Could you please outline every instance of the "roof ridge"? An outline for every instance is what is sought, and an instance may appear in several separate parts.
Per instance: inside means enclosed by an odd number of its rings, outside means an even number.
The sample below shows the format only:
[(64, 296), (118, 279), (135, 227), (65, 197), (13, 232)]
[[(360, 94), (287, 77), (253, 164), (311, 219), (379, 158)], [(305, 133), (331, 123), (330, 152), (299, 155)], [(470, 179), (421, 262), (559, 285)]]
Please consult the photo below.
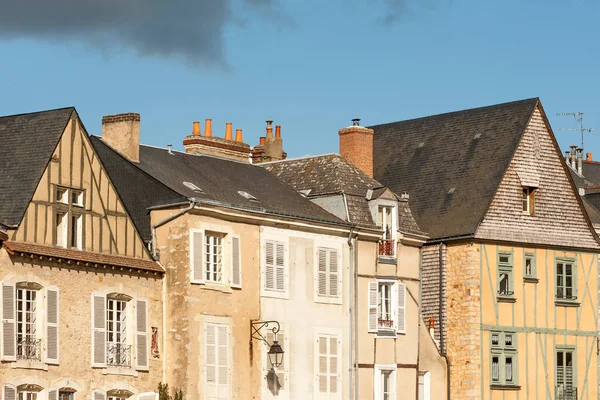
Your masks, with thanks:
[(288, 158), (281, 160), (270, 161), (261, 163), (255, 165), (266, 165), (270, 164), (281, 163), (290, 161), (303, 160), (312, 158), (316, 158), (330, 156), (336, 156), (340, 158), (344, 158), (338, 153), (325, 153), (327, 154), (313, 155), (309, 155), (293, 158)]
[(0, 119), (14, 117), (28, 115), (38, 114), (52, 112), (65, 110), (72, 109), (70, 110), (75, 110), (75, 106), (66, 106), (68, 107), (64, 107), (53, 109), (29, 112), (14, 114), (0, 116)]

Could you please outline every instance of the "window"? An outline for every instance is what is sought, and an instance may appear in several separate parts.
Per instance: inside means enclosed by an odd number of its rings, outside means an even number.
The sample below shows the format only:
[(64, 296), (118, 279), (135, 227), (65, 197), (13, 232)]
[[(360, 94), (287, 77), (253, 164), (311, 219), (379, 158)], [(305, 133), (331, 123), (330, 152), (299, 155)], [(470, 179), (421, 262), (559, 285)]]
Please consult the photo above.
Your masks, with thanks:
[(18, 400), (37, 400), (37, 392), (25, 391), (19, 391), (18, 394)]
[(431, 400), (431, 389), (430, 376), (430, 372), (424, 371), (419, 372), (418, 382), (419, 386), (418, 391), (418, 400)]
[(576, 276), (576, 265), (574, 259), (557, 259), (556, 264), (556, 299), (559, 301), (574, 301), (577, 299)]
[(223, 259), (222, 250), (223, 252), (222, 244), (223, 236), (213, 233), (207, 232), (205, 236), (205, 265), (204, 269), (205, 279), (207, 282), (222, 283), (223, 279)]
[(556, 400), (577, 400), (577, 389), (575, 386), (576, 379), (575, 374), (575, 364), (576, 358), (574, 349), (557, 349), (555, 354), (556, 366)]
[(136, 362), (135, 369), (143, 371), (148, 371), (148, 319), (147, 300), (143, 298), (133, 300), (130, 296), (120, 293), (114, 293), (107, 295), (95, 293), (92, 296), (92, 367), (99, 367), (123, 368), (128, 369), (132, 367), (132, 348), (136, 352), (135, 356)]
[[(263, 391), (263, 399), (273, 399), (284, 400), (289, 399), (290, 395), (289, 380), (289, 367), (290, 354), (289, 350), (287, 332), (281, 329), (276, 336), (269, 330), (265, 336), (268, 343), (263, 346), (263, 375), (265, 378), (265, 387)], [(284, 351), (284, 356), (282, 360), (282, 364), (278, 367), (274, 367), (271, 363), (267, 353), (270, 347), (273, 343), (275, 338)]]
[(44, 399), (48, 397), (44, 397), (38, 396), (39, 392), (44, 389), (38, 385), (34, 384), (22, 384), (17, 387), (10, 385), (6, 385), (2, 386), (2, 399), (7, 400), (33, 400)]
[(74, 400), (74, 392), (60, 391), (58, 396), (58, 400)]
[(378, 209), (378, 226), (382, 228), (383, 232), (382, 240), (379, 245), (379, 256), (389, 256), (393, 257), (395, 254), (395, 240), (394, 215), (395, 207), (389, 206), (380, 206)]
[(524, 274), (525, 278), (535, 278), (536, 276), (535, 254), (536, 253), (530, 252), (526, 252), (524, 258)]
[(286, 257), (287, 253), (286, 244), (283, 242), (269, 240), (265, 241), (263, 265), (263, 291), (272, 294), (279, 292), (281, 296), (287, 295), (287, 282), (288, 278), (287, 263)]
[(316, 301), (338, 300), (341, 301), (341, 283), (340, 258), (338, 250), (327, 248), (318, 248), (317, 253), (315, 277), (316, 285)]
[(499, 252), (498, 257), (498, 300), (500, 300), (504, 297), (505, 298), (512, 298), (514, 295), (513, 270), (513, 256), (512, 252)]
[(32, 360), (41, 361), (40, 340), (37, 337), (37, 303), (36, 299), (37, 295), (37, 290), (17, 287), (16, 310), (17, 308), (17, 359)]
[(396, 365), (375, 365), (374, 390), (374, 400), (396, 400)]
[(225, 400), (230, 399), (231, 383), (230, 351), (229, 346), (229, 326), (225, 324), (209, 323), (205, 323), (204, 328), (204, 342), (205, 346), (204, 357), (204, 379), (205, 383), (204, 388), (205, 391), (204, 396), (206, 400)]
[(83, 248), (84, 191), (69, 188), (57, 187), (55, 201), (55, 242), (56, 246), (82, 250)]
[(368, 297), (369, 303), (369, 332), (376, 332), (380, 334), (395, 336), (395, 332), (402, 333), (406, 333), (406, 286), (404, 283), (387, 280), (380, 280), (373, 282), (369, 282), (369, 293)]
[(490, 332), (491, 350), (491, 381), (492, 385), (511, 386), (517, 385), (517, 358), (516, 335), (514, 332)]
[(338, 334), (328, 333), (317, 333), (315, 346), (316, 352), (315, 357), (316, 363), (315, 368), (317, 388), (315, 388), (316, 394), (316, 398), (321, 399), (336, 399), (341, 398), (342, 389), (341, 386), (341, 342)]
[(523, 187), (522, 192), (522, 200), (523, 210), (522, 210), (524, 214), (533, 215), (534, 215), (534, 189), (536, 188), (527, 187)]

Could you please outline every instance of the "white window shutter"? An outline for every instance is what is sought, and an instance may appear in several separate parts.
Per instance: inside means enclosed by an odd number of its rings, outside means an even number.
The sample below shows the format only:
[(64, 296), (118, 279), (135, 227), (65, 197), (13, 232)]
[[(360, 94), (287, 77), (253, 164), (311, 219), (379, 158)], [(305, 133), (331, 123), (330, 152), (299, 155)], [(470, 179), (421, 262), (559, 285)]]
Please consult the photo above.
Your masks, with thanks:
[(327, 250), (319, 247), (318, 252), (318, 259), (317, 282), (317, 295), (321, 296), (325, 296), (328, 294), (327, 287)]
[(206, 323), (204, 333), (205, 340), (204, 363), (204, 378), (205, 382), (204, 389), (205, 390), (204, 397), (210, 399), (218, 399), (217, 384), (217, 338), (216, 325)]
[(378, 322), (378, 315), (377, 317), (378, 309), (378, 281), (374, 281), (369, 283), (368, 298), (368, 308), (369, 312), (368, 319), (368, 332), (377, 332)]
[(204, 236), (202, 231), (192, 231), (190, 235), (190, 253), (191, 275), (191, 283), (204, 283), (204, 241), (203, 236)]
[(138, 395), (137, 400), (159, 400), (159, 396), (158, 393), (150, 392), (146, 392)]
[(338, 252), (335, 250), (329, 250), (329, 296), (335, 297), (339, 297), (340, 284), (339, 286), (341, 275), (339, 272), (339, 267), (338, 260), (339, 262)]
[[(92, 296), (92, 367), (104, 367), (106, 363), (106, 296), (95, 293)], [(97, 400), (95, 396), (93, 400)]]
[(283, 243), (276, 243), (276, 252), (275, 256), (276, 260), (276, 290), (281, 291), (285, 291), (286, 289), (285, 285), (286, 277), (287, 272), (285, 268), (285, 255), (286, 251), (285, 247)]
[(93, 399), (91, 400), (106, 400), (106, 392), (102, 390), (96, 389), (93, 392)]
[(17, 400), (17, 392), (16, 387), (15, 387), (11, 385), (4, 385), (2, 394), (3, 394), (2, 400)]
[(141, 298), (136, 301), (136, 338), (137, 370), (147, 371), (149, 369), (148, 350), (148, 317), (147, 300), (142, 298)]
[(265, 244), (265, 279), (264, 288), (268, 290), (275, 290), (276, 286), (275, 285), (275, 243), (268, 241)]
[(398, 297), (397, 304), (398, 308), (397, 313), (397, 332), (402, 333), (406, 333), (406, 284), (399, 282), (396, 284)]
[(15, 320), (15, 302), (16, 296), (14, 283), (2, 283), (2, 360), (7, 361), (16, 361), (16, 333), (15, 329), (16, 325)]
[(46, 346), (46, 362), (49, 364), (59, 364), (59, 322), (60, 318), (59, 309), (59, 289), (56, 287), (48, 287), (46, 290), (46, 304), (47, 308), (46, 323), (46, 337), (47, 341)]
[(231, 287), (240, 288), (242, 287), (242, 273), (241, 250), (241, 241), (240, 236), (236, 235), (231, 235), (231, 272), (230, 276), (231, 284), (230, 282)]
[(328, 355), (328, 336), (317, 336), (316, 351), (317, 367), (316, 369), (317, 379), (317, 384), (315, 389), (319, 394), (320, 396), (324, 396), (323, 394), (328, 392), (328, 382), (329, 378), (327, 373), (328, 371), (329, 358)]
[(218, 348), (217, 352), (218, 370), (218, 399), (230, 399), (230, 379), (231, 369), (229, 363), (229, 327), (226, 325), (217, 325), (217, 332)]
[(58, 400), (58, 389), (54, 388), (50, 388), (49, 390), (48, 388), (48, 400)]

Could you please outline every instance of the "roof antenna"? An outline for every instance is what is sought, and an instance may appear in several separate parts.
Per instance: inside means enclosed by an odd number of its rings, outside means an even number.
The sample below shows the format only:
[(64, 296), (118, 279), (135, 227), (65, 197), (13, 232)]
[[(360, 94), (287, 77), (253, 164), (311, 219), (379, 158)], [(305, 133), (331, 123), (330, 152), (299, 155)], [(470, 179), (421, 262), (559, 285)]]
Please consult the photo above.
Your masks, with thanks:
[(169, 154), (173, 155), (172, 148), (172, 144), (168, 144), (167, 147), (168, 145), (168, 152)]
[(561, 128), (560, 131), (581, 131), (581, 149), (584, 149), (584, 132), (591, 132), (597, 130), (594, 128), (585, 128), (583, 121), (583, 112), (570, 112), (568, 113), (560, 113), (556, 116), (569, 116), (569, 115), (573, 116), (579, 125), (579, 128)]

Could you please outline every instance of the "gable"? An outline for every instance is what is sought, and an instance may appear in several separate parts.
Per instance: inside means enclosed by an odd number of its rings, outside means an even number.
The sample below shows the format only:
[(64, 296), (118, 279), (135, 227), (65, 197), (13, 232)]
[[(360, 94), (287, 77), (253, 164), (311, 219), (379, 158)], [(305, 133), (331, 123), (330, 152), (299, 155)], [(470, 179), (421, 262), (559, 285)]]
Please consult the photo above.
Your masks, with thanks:
[(86, 251), (115, 255), (150, 259), (150, 257), (109, 178), (92, 147), (86, 132), (74, 110), (53, 152), (50, 160), (43, 172), (18, 228), (10, 240), (47, 246), (54, 246), (56, 242), (55, 230), (57, 206), (57, 188), (71, 188), (83, 192), (83, 206), (76, 209), (82, 220), (82, 248)]
[[(485, 215), (476, 232), (475, 238), (509, 241), (534, 244), (596, 249), (600, 247), (592, 231), (566, 171), (552, 133), (539, 104), (535, 110)], [(523, 193), (521, 189), (525, 186), (534, 187), (534, 211), (533, 216), (523, 212)]]

